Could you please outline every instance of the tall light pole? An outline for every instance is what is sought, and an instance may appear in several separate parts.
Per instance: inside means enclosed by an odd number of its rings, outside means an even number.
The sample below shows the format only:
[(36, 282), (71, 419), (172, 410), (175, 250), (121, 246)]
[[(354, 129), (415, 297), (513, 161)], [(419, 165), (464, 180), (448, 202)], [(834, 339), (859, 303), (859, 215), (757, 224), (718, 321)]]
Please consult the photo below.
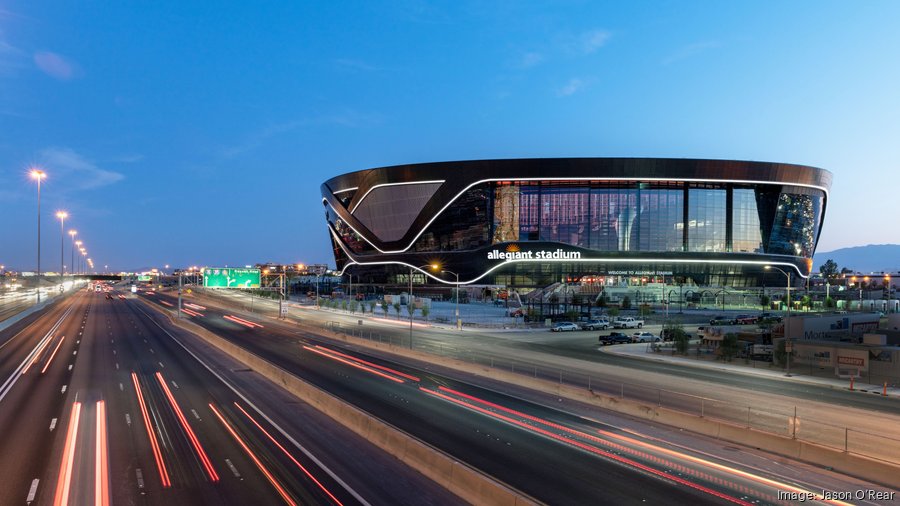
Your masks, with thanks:
[(75, 239), (78, 231), (75, 230), (69, 230), (68, 234), (71, 236), (72, 244), (71, 250), (70, 265), (70, 274), (72, 274), (73, 280), (73, 286), (74, 284), (74, 277), (76, 270), (74, 264)]
[(459, 276), (457, 273), (447, 270), (441, 269), (439, 264), (432, 264), (431, 266), (433, 270), (440, 270), (441, 273), (445, 273), (449, 274), (454, 275), (456, 279), (455, 290), (455, 314), (456, 324), (457, 330), (461, 330), (461, 323), (459, 311)]
[(786, 276), (787, 280), (786, 292), (787, 294), (787, 314), (784, 325), (786, 360), (786, 376), (791, 377), (790, 369), (792, 350), (791, 340), (789, 330), (792, 303), (790, 294), (791, 286), (791, 274), (777, 267), (766, 265), (764, 269), (773, 269), (777, 270)]
[(46, 178), (46, 174), (43, 170), (33, 169), (30, 173), (31, 177), (37, 181), (37, 302), (40, 303), (40, 283), (41, 269), (40, 262), (41, 256), (40, 252), (41, 236), (40, 201), (40, 195), (41, 183), (44, 178)]
[[(77, 248), (78, 251), (81, 252), (83, 248), (82, 247), (83, 241), (79, 240), (74, 243)], [(80, 258), (79, 260), (79, 264), (76, 270), (79, 273), (81, 273)], [(73, 256), (74, 254), (74, 249), (73, 251)]]
[(65, 220), (68, 216), (68, 213), (65, 211), (56, 211), (56, 217), (59, 218), (61, 225), (61, 254), (60, 267), (61, 265), (60, 274), (60, 292), (64, 291), (63, 290), (64, 260), (64, 241), (65, 233), (64, 224)]

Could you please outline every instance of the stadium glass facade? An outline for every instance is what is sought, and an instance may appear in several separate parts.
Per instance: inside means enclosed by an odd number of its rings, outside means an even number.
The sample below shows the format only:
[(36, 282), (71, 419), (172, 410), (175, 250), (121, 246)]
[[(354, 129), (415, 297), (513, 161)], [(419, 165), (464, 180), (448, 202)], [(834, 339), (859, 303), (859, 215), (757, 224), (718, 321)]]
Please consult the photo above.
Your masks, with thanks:
[(411, 269), (442, 283), (449, 280), (420, 267), (435, 263), (459, 276), (461, 282), (537, 288), (562, 280), (590, 276), (650, 276), (664, 281), (679, 278), (699, 285), (758, 286), (764, 283), (764, 265), (771, 264), (807, 277), (824, 216), (831, 174), (820, 169), (795, 165), (705, 160), (633, 159), (589, 159), (492, 160), (399, 166), (357, 172), (331, 179), (322, 186), (323, 201), (338, 269), (351, 269), (373, 283), (390, 283), (397, 275), (407, 275)]

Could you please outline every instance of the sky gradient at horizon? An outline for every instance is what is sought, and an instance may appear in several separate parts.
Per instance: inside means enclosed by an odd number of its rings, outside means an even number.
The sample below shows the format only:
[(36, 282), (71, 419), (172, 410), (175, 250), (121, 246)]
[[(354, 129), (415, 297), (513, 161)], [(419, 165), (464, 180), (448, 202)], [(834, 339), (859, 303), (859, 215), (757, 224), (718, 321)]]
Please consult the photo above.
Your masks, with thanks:
[(60, 231), (52, 212), (64, 208), (71, 214), (66, 228), (78, 229), (97, 265), (115, 270), (178, 265), (239, 265), (266, 261), (334, 264), (319, 200), (319, 184), (336, 174), (378, 166), (435, 161), (492, 158), (609, 156), (743, 159), (813, 165), (835, 173), (819, 251), (872, 243), (900, 243), (900, 231), (888, 218), (900, 214), (900, 201), (890, 198), (900, 163), (900, 39), (898, 2), (795, 2), (785, 3), (665, 2), (374, 2), (257, 4), (244, 2), (194, 3), (165, 2), (143, 5), (49, 1), (25, 5), (0, 4), (0, 263), (21, 270), (34, 269), (36, 192), (26, 170), (37, 164), (49, 173), (42, 189), (42, 268), (58, 271)]

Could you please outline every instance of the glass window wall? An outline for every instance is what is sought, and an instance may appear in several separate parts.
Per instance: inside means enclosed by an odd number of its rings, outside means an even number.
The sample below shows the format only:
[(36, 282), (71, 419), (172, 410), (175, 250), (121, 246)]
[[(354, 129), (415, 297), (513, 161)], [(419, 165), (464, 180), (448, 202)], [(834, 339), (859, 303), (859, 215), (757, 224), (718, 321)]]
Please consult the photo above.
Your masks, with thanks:
[(727, 214), (726, 201), (726, 190), (720, 186), (708, 185), (694, 185), (689, 189), (688, 230), (688, 251), (695, 252), (726, 252), (726, 218)]

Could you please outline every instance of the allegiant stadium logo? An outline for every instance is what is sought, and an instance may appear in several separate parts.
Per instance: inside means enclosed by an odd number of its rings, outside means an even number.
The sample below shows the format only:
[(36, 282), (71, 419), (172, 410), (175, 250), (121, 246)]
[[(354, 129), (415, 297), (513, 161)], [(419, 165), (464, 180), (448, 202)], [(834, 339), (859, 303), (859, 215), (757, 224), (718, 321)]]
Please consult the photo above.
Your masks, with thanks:
[(566, 251), (560, 248), (553, 250), (522, 251), (520, 247), (516, 244), (510, 244), (506, 246), (505, 251), (500, 251), (495, 249), (487, 253), (487, 259), (492, 260), (555, 260), (559, 259), (570, 260), (576, 260), (581, 258), (581, 252), (573, 251)]

